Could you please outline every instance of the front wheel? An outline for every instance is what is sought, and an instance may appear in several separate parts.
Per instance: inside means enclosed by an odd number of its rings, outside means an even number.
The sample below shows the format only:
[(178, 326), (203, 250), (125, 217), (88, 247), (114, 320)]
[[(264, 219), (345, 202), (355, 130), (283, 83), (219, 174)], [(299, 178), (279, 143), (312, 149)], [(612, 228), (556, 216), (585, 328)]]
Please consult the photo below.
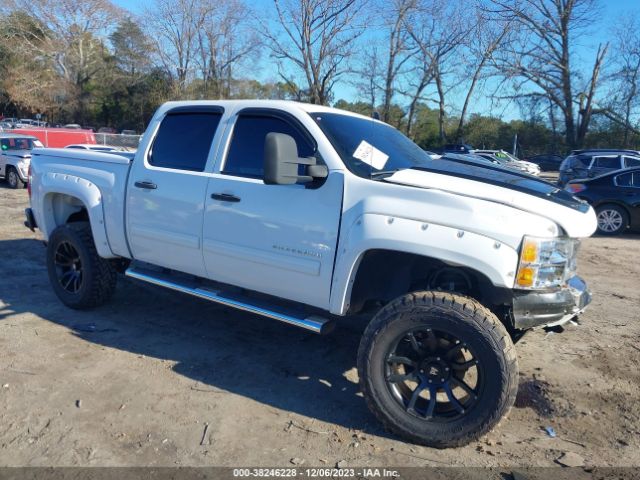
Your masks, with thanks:
[(364, 333), (358, 352), (358, 369), (361, 386), (370, 409), (388, 429), (411, 441), (433, 447), (442, 448), (466, 445), (491, 430), (508, 411), (515, 401), (517, 390), (518, 369), (515, 348), (505, 328), (491, 312), (469, 297), (443, 292), (423, 291), (405, 295), (388, 304), (374, 317)]
[(87, 309), (103, 304), (113, 295), (116, 285), (116, 271), (111, 262), (99, 256), (96, 249), (89, 224), (85, 222), (79, 222), (60, 226), (55, 229), (50, 236), (47, 246), (47, 266), (51, 284), (56, 294), (66, 306), (76, 309)]
[(7, 177), (7, 182), (10, 188), (14, 189), (23, 188), (25, 184), (20, 178), (15, 168), (9, 166), (6, 173)]

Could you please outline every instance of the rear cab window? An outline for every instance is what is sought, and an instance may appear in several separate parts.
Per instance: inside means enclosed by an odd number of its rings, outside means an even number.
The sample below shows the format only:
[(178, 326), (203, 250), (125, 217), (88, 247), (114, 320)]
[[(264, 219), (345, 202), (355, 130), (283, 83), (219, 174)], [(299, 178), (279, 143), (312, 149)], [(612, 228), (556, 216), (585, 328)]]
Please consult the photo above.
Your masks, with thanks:
[(161, 123), (147, 157), (149, 165), (156, 167), (197, 172), (203, 172), (205, 168), (214, 137), (223, 113), (220, 108), (210, 109), (197, 109), (190, 111), (186, 109), (177, 109), (168, 112)]

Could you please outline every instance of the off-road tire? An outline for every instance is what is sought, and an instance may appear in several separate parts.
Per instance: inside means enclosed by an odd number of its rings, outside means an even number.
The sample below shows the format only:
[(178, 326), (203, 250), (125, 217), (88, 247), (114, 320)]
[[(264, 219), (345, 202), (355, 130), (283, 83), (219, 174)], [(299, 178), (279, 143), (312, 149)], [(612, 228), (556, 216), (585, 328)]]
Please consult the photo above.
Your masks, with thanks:
[[(47, 246), (47, 265), (50, 281), (55, 293), (66, 306), (75, 309), (89, 309), (103, 304), (111, 298), (115, 290), (117, 277), (116, 270), (110, 261), (99, 256), (96, 249), (89, 223), (85, 222), (78, 222), (59, 226), (51, 233)], [(60, 282), (54, 259), (56, 250), (62, 242), (69, 242), (77, 252), (82, 266), (82, 279), (77, 293), (71, 293), (65, 290)]]
[(19, 189), (24, 188), (25, 184), (20, 178), (16, 169), (12, 166), (7, 166), (6, 170), (6, 174), (5, 178), (10, 188), (15, 189)]
[(629, 225), (629, 216), (625, 209), (617, 205), (611, 204), (604, 204), (606, 205), (601, 205), (596, 208), (596, 216), (599, 218), (602, 213), (606, 211), (614, 212), (618, 214), (621, 222), (619, 228), (609, 231), (601, 229), (600, 220), (598, 220), (598, 224), (597, 233), (601, 235), (610, 236), (620, 235), (620, 234), (624, 233)]
[[(463, 446), (477, 439), (492, 429), (508, 412), (515, 400), (518, 386), (518, 368), (515, 347), (504, 326), (494, 314), (475, 300), (461, 295), (436, 291), (421, 291), (404, 295), (389, 303), (373, 318), (363, 334), (358, 353), (358, 370), (361, 388), (369, 408), (387, 429), (412, 442), (438, 448)], [(474, 406), (459, 419), (448, 422), (435, 422), (409, 414), (393, 396), (385, 378), (385, 365), (388, 346), (403, 332), (422, 327), (449, 331), (475, 349), (486, 366), (485, 385)]]

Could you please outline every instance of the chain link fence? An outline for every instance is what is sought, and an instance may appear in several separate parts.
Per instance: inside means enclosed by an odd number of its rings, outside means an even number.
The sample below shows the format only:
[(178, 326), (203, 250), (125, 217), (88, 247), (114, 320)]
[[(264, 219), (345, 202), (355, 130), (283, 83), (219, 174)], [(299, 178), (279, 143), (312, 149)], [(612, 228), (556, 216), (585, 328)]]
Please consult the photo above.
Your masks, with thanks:
[(95, 133), (95, 139), (97, 144), (101, 145), (105, 145), (125, 148), (128, 150), (137, 150), (139, 143), (141, 139), (141, 135), (113, 134), (99, 133)]

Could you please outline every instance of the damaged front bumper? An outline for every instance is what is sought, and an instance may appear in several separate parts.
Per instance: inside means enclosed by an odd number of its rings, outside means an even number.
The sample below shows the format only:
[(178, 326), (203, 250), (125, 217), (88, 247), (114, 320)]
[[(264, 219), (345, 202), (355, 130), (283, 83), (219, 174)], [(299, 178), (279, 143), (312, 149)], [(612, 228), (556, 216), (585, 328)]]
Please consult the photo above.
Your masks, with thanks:
[(547, 292), (515, 291), (513, 298), (512, 311), (514, 328), (523, 330), (538, 326), (554, 326), (561, 325), (582, 313), (591, 301), (591, 295), (585, 282), (579, 276), (574, 276), (568, 281), (566, 286), (557, 291)]

